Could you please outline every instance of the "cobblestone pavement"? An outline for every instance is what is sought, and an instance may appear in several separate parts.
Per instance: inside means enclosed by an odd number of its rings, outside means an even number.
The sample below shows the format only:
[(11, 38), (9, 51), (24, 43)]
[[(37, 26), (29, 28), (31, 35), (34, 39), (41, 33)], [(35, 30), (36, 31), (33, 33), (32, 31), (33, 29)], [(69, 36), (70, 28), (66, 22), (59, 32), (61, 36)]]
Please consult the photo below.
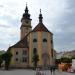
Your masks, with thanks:
[[(0, 70), (0, 75), (35, 75), (36, 72), (32, 70), (22, 70), (24, 69), (19, 70), (21, 69), (17, 70), (19, 69), (14, 70), (16, 69), (8, 71), (2, 70)], [(43, 73), (45, 74), (43, 75), (75, 75), (75, 73), (69, 73), (65, 72), (55, 71), (55, 73), (50, 74), (52, 73), (48, 70), (45, 71), (40, 71)]]

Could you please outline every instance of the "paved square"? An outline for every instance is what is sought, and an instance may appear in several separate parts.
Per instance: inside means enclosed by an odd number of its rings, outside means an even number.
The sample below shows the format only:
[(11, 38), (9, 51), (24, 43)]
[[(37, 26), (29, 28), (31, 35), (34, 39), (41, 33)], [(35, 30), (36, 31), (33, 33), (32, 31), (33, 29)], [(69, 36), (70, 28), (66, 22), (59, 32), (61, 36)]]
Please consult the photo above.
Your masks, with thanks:
[[(14, 70), (16, 69), (8, 71), (3, 70), (5, 71), (1, 70), (0, 71), (0, 75), (35, 75), (35, 71), (31, 70), (18, 69)], [(49, 70), (45, 71), (41, 71), (43, 72), (47, 75), (75, 75), (75, 73), (70, 73), (57, 71), (53, 74), (51, 74)]]

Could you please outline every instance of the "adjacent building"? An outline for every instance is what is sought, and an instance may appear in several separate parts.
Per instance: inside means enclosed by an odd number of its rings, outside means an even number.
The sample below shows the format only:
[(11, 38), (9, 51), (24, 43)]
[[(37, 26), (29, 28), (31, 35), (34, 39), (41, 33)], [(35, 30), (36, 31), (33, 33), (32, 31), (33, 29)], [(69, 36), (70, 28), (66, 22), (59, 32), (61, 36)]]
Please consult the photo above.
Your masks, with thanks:
[(64, 52), (63, 57), (67, 57), (70, 58), (74, 57), (75, 59), (75, 50), (71, 50), (71, 51)]

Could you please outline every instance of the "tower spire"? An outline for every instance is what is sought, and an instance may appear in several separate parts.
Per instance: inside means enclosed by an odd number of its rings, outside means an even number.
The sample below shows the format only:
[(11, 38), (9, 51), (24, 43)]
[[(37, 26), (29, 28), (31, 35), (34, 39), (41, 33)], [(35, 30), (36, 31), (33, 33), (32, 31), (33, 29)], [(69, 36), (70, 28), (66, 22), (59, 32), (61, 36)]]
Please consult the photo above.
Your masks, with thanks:
[(29, 10), (28, 9), (27, 2), (26, 4), (25, 13), (23, 14), (23, 18), (30, 19), (30, 14), (28, 12)]
[(25, 13), (29, 13), (28, 12), (27, 1), (26, 4)]
[(26, 5), (27, 7), (27, 3), (26, 1)]
[(40, 10), (39, 19), (39, 23), (42, 23), (42, 19), (43, 19), (41, 11), (41, 8)]
[(40, 10), (40, 15), (41, 13), (41, 8)]

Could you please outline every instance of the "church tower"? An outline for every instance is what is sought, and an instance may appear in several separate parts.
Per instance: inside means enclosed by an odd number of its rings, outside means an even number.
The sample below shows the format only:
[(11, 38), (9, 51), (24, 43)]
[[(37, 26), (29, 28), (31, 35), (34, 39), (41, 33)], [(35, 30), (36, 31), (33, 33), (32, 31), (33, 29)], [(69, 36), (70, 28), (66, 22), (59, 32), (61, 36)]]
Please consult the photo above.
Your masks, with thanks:
[(31, 21), (33, 19), (30, 19), (30, 14), (27, 12), (29, 11), (27, 5), (26, 3), (26, 5), (25, 12), (22, 17), (21, 21), (22, 25), (21, 23), (21, 29), (20, 27), (21, 31), (21, 35), (20, 39), (22, 39), (32, 30)]

